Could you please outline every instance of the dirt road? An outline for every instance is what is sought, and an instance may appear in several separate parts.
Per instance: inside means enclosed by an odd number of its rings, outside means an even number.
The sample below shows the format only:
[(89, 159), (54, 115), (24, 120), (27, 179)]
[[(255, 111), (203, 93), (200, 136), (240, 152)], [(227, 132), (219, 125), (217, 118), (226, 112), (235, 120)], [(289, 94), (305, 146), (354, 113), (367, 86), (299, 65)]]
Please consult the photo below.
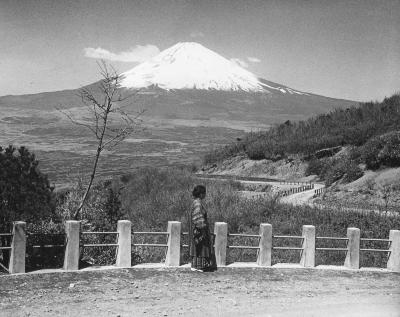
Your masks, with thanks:
[(168, 269), (132, 269), (127, 269), (62, 273), (20, 275), (0, 277), (0, 316), (75, 316), (225, 316), (274, 316), (400, 316), (400, 273), (306, 269), (244, 268), (220, 268), (216, 273), (203, 273), (191, 272), (188, 268)]

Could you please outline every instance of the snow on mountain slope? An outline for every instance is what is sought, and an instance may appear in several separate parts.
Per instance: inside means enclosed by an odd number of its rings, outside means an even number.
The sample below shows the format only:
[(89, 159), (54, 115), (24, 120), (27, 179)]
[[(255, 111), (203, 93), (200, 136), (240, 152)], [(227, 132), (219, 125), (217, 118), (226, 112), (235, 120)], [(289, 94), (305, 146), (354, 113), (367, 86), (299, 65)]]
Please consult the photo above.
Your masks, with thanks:
[(139, 88), (153, 86), (168, 90), (173, 89), (190, 89), (213, 90), (260, 92), (272, 89), (285, 93), (301, 93), (294, 90), (289, 90), (284, 87), (275, 88), (262, 83), (255, 75), (239, 66), (231, 61), (195, 42), (183, 42), (175, 45), (163, 51), (151, 60), (145, 62), (122, 74), (124, 78), (121, 83), (121, 87), (128, 88)]

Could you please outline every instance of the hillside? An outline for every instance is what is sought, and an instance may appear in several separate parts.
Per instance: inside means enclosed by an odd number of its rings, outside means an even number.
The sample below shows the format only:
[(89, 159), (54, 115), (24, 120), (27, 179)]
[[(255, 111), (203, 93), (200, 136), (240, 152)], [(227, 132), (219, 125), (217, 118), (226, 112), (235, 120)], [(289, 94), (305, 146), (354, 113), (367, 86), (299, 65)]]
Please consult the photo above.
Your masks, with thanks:
[(242, 139), (227, 146), (213, 150), (204, 157), (204, 173), (227, 174), (235, 174), (245, 176), (259, 176), (301, 181), (314, 179), (325, 182), (330, 188), (330, 198), (334, 200), (346, 198), (356, 203), (361, 201), (381, 205), (399, 204), (395, 197), (400, 191), (400, 182), (397, 176), (400, 165), (400, 95), (396, 94), (379, 102), (362, 103), (357, 107), (339, 109), (299, 122), (286, 122), (263, 132), (246, 134)]

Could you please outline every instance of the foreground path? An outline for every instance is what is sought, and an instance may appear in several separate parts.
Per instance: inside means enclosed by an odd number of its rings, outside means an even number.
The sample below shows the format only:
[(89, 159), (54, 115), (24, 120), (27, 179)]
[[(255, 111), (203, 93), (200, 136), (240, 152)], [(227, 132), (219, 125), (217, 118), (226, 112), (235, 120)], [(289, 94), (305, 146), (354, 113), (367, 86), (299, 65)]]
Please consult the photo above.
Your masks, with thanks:
[(221, 268), (215, 273), (195, 273), (187, 269), (132, 269), (126, 269), (62, 273), (16, 275), (0, 277), (0, 316), (97, 316), (241, 316), (262, 316), (267, 317), (296, 316), (400, 316), (400, 273), (306, 269), (240, 268)]

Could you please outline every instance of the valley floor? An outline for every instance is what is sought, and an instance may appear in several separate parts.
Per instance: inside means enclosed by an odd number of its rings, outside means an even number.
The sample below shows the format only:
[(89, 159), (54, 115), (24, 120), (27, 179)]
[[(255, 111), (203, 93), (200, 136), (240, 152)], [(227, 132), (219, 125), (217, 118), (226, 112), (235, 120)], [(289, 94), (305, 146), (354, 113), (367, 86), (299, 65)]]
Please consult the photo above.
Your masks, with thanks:
[(203, 273), (191, 272), (188, 268), (146, 269), (128, 269), (5, 276), (0, 277), (0, 317), (35, 316), (217, 316), (385, 316), (400, 316), (400, 273), (379, 272), (303, 269), (244, 268), (221, 268), (215, 273)]

